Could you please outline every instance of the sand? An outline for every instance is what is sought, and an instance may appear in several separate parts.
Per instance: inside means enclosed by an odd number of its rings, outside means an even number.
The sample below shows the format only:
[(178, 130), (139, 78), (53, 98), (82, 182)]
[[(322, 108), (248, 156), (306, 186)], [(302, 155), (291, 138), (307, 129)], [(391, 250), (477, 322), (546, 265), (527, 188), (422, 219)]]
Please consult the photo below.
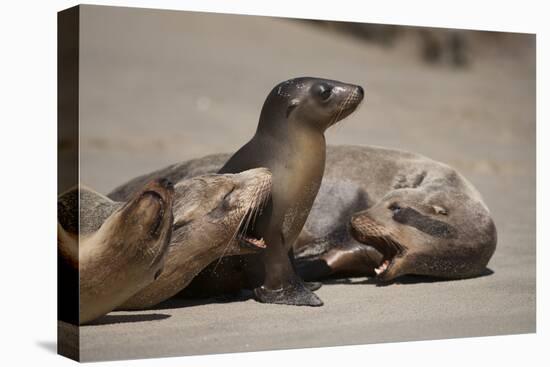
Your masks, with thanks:
[(376, 145), (414, 151), (455, 166), (479, 189), (492, 213), (498, 229), (498, 244), (487, 275), (473, 280), (445, 281), (405, 278), (400, 283), (382, 287), (365, 278), (328, 282), (317, 293), (326, 303), (321, 309), (261, 304), (246, 298), (230, 301), (212, 299), (192, 301), (172, 300), (156, 309), (140, 312), (115, 312), (80, 330), (81, 359), (86, 361), (309, 347), (523, 333), (535, 332), (535, 83), (534, 36), (526, 35), (469, 34), (472, 62), (468, 68), (457, 70), (445, 65), (429, 66), (419, 59), (413, 31), (402, 36), (394, 47), (384, 47), (302, 22), (292, 22), (282, 19), (88, 7), (82, 12), (81, 83), (81, 182), (105, 193), (134, 176), (174, 163), (211, 153), (234, 151), (253, 135), (264, 98), (275, 83), (300, 75), (321, 76), (363, 85), (367, 98), (361, 109), (326, 134), (328, 144)]

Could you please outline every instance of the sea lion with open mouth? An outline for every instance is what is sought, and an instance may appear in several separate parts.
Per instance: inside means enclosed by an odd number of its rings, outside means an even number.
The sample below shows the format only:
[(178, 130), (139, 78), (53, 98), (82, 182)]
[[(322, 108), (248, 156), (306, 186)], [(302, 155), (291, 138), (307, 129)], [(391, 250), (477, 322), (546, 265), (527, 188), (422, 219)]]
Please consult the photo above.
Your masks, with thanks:
[[(264, 251), (266, 244), (263, 239), (254, 237), (249, 231), (255, 219), (260, 213), (271, 191), (271, 174), (266, 168), (250, 169), (239, 174), (217, 174), (205, 175), (179, 181), (175, 184), (173, 232), (163, 271), (157, 279), (124, 302), (118, 309), (141, 309), (151, 307), (171, 297), (186, 287), (197, 274), (209, 264), (224, 256), (254, 253)], [(118, 196), (133, 184), (116, 189), (112, 196)], [(171, 166), (167, 171), (176, 168)]]
[(69, 302), (79, 298), (78, 311), (60, 305), (60, 319), (76, 324), (85, 324), (113, 310), (131, 296), (158, 277), (163, 266), (172, 231), (172, 213), (173, 185), (164, 179), (148, 184), (125, 203), (113, 201), (89, 188), (77, 187), (61, 195), (58, 200), (58, 252), (61, 284), (78, 278), (78, 283), (63, 287), (58, 291), (65, 296), (60, 300)]
[(482, 275), (496, 248), (497, 232), (489, 211), (478, 191), (464, 177), (451, 167), (417, 154), (375, 147), (340, 146), (329, 147), (326, 172), (320, 191), (295, 251), (298, 270), (305, 279), (316, 280), (331, 276), (375, 276), (382, 281), (389, 281), (406, 274), (413, 274), (447, 278), (466, 278)]

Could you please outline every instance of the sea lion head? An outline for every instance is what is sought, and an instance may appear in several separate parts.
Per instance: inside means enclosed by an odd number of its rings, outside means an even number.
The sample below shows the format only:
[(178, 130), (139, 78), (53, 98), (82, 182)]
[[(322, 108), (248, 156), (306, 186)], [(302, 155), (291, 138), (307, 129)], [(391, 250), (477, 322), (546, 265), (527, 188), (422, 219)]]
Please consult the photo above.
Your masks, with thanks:
[[(116, 251), (120, 250), (125, 254), (124, 258), (127, 263), (124, 267), (125, 271), (130, 273), (134, 271), (144, 273), (142, 268), (151, 269), (147, 273), (150, 277), (149, 282), (158, 277), (164, 263), (165, 254), (171, 238), (173, 217), (172, 208), (174, 193), (174, 188), (172, 183), (165, 179), (160, 179), (148, 183), (129, 200), (112, 213), (103, 223), (97, 232), (98, 237), (109, 241), (110, 251)], [(81, 256), (85, 256), (87, 252), (81, 252)], [(118, 249), (119, 245), (124, 248)], [(117, 266), (121, 266), (120, 262)]]
[(259, 131), (271, 131), (280, 129), (286, 126), (291, 127), (296, 124), (308, 126), (322, 132), (337, 122), (351, 114), (360, 104), (364, 96), (364, 91), (362, 87), (337, 81), (311, 77), (301, 77), (282, 82), (274, 87), (264, 102), (258, 127)]
[(428, 186), (421, 190), (410, 188), (394, 190), (373, 206), (352, 216), (351, 223), (351, 234), (357, 240), (373, 247), (382, 254), (382, 262), (375, 270), (379, 279), (389, 281), (401, 275), (412, 274), (449, 278), (466, 278), (480, 275), (486, 268), (488, 262), (495, 250), (497, 239), (496, 228), (484, 204), (458, 191), (446, 192), (439, 190), (430, 191)]
[(210, 246), (214, 252), (223, 247), (223, 256), (241, 254), (260, 251), (266, 247), (265, 242), (260, 238), (254, 238), (249, 232), (255, 219), (259, 215), (271, 192), (271, 174), (269, 170), (264, 168), (256, 168), (236, 174), (215, 174), (205, 175), (181, 181), (175, 186), (176, 194), (173, 242), (178, 243), (184, 243), (188, 246)]
[[(78, 317), (68, 314), (69, 321), (82, 324), (87, 323), (112, 310), (133, 294), (149, 284), (159, 276), (164, 265), (171, 237), (173, 219), (172, 208), (174, 192), (173, 185), (166, 180), (157, 180), (146, 185), (125, 203), (115, 202), (100, 194), (84, 187), (77, 187), (62, 195), (58, 200), (58, 248), (60, 260), (61, 267), (64, 279), (78, 279), (77, 287), (78, 295), (74, 295), (79, 302)], [(71, 294), (75, 287), (62, 290)]]

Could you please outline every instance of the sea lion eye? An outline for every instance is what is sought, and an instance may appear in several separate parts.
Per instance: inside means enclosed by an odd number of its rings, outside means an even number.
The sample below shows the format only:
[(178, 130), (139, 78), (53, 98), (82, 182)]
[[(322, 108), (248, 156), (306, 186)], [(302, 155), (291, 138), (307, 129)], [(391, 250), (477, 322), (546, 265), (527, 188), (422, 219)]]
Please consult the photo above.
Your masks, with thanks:
[(432, 207), (435, 213), (436, 214), (445, 215), (449, 214), (448, 213), (446, 209), (442, 207), (437, 205), (433, 205)]
[(235, 190), (235, 186), (234, 186), (224, 195), (223, 202), (226, 202), (230, 200), (230, 196), (233, 192)]
[(326, 101), (331, 97), (332, 93), (332, 87), (326, 84), (319, 84), (316, 88), (316, 93), (317, 95), (321, 101)]
[(394, 213), (398, 213), (401, 209), (401, 208), (397, 203), (393, 203), (387, 208), (389, 209)]

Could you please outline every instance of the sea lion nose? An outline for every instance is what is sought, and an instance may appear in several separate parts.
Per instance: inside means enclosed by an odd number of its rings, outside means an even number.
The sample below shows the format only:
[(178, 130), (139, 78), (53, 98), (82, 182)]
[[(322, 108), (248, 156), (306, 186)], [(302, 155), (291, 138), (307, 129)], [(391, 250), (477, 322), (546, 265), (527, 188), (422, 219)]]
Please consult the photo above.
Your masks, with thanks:
[(362, 98), (364, 95), (364, 90), (361, 86), (357, 86), (357, 89), (358, 95), (359, 93)]

